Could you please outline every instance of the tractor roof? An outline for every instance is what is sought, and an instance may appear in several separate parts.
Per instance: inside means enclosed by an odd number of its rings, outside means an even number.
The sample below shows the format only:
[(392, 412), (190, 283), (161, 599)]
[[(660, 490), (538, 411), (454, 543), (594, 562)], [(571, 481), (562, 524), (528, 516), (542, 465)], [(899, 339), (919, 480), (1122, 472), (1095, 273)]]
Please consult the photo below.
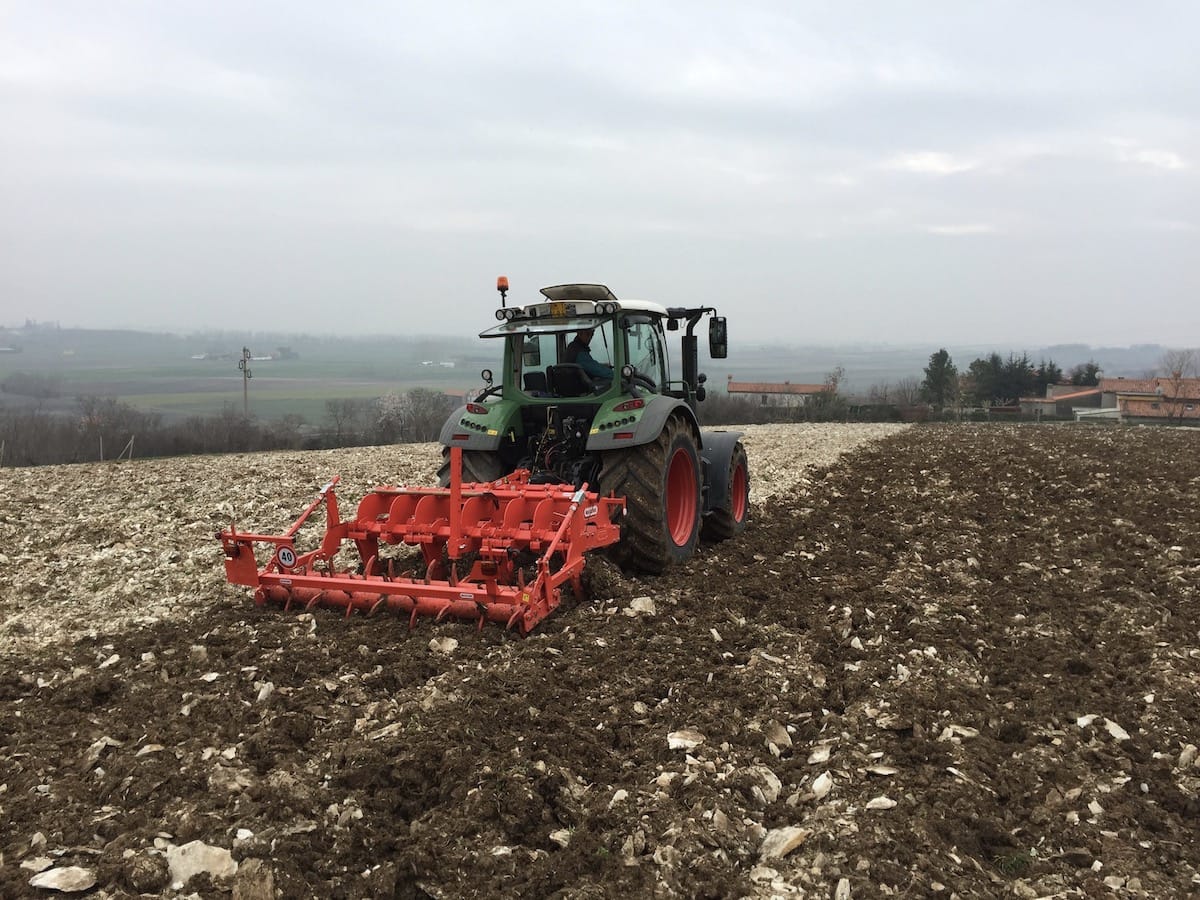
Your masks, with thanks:
[(583, 300), (595, 303), (605, 301), (619, 303), (621, 309), (652, 313), (662, 316), (668, 316), (667, 308), (655, 302), (629, 299), (621, 300), (604, 284), (564, 284), (541, 288), (540, 293), (550, 301), (562, 301), (571, 302)]
[(570, 284), (542, 288), (541, 293), (547, 298), (545, 302), (511, 306), (497, 310), (497, 318), (501, 320), (500, 324), (481, 333), (479, 337), (500, 337), (515, 333), (565, 331), (592, 327), (620, 312), (635, 312), (664, 317), (671, 317), (671, 312), (661, 304), (638, 300), (619, 300), (605, 285), (589, 284)]

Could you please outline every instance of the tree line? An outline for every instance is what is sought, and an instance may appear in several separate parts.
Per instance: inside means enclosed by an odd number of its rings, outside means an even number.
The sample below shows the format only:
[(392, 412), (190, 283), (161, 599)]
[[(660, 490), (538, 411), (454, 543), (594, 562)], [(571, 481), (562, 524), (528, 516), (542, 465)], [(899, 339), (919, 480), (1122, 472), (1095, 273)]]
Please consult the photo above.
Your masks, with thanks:
[[(921, 400), (938, 409), (967, 405), (990, 407), (1015, 405), (1023, 397), (1043, 397), (1049, 385), (1068, 384), (1083, 388), (1099, 386), (1102, 371), (1094, 359), (1078, 364), (1066, 372), (1052, 359), (1042, 359), (1036, 366), (1025, 352), (1019, 355), (1010, 352), (1006, 359), (996, 352), (972, 361), (965, 372), (960, 373), (945, 348), (931, 355), (920, 385), (919, 393)], [(1189, 349), (1172, 349), (1164, 353), (1159, 364), (1167, 379), (1178, 381), (1195, 376), (1200, 366), (1200, 351)]]
[(960, 374), (947, 351), (942, 348), (931, 356), (920, 385), (920, 399), (939, 409), (962, 404), (977, 406), (1000, 406), (1015, 405), (1021, 397), (1044, 396), (1049, 385), (1069, 383), (1081, 388), (1099, 385), (1100, 367), (1092, 360), (1076, 365), (1067, 373), (1052, 359), (1043, 359), (1035, 366), (1027, 354), (1010, 353), (1006, 360), (997, 352), (972, 360), (965, 373)]
[(148, 457), (295, 449), (321, 449), (345, 446), (435, 440), (448, 413), (460, 402), (457, 398), (421, 387), (402, 393), (391, 392), (377, 399), (327, 400), (325, 422), (314, 426), (297, 414), (270, 420), (245, 415), (232, 404), (226, 404), (220, 413), (167, 422), (157, 413), (145, 412), (112, 397), (78, 396), (71, 414), (46, 410), (38, 405), (0, 409), (0, 465), (37, 465), (88, 462), (125, 457)]

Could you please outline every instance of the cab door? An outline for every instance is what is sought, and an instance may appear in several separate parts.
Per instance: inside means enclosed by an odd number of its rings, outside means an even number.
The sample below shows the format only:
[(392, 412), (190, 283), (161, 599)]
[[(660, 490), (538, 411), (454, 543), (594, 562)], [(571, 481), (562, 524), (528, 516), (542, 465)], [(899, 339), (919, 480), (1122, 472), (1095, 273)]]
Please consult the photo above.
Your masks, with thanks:
[(668, 371), (665, 349), (665, 342), (660, 321), (656, 317), (641, 315), (631, 315), (626, 318), (627, 352), (627, 361), (635, 368), (638, 375), (652, 383), (656, 392), (663, 393), (667, 389)]

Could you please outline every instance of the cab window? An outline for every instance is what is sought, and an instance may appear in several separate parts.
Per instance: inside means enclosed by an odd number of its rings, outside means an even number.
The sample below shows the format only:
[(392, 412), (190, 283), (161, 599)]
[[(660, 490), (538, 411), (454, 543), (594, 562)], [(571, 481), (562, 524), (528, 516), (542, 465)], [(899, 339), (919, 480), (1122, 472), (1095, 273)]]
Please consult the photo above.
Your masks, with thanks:
[(660, 327), (657, 321), (648, 322), (632, 321), (627, 329), (628, 339), (628, 358), (639, 374), (653, 381), (659, 391), (664, 390), (667, 382), (666, 361), (663, 338)]
[[(611, 322), (604, 322), (594, 328), (593, 335), (588, 348), (588, 352), (595, 361), (602, 364), (611, 366), (613, 362), (611, 346)], [(567, 346), (576, 338), (577, 330), (563, 334), (563, 346), (561, 362), (566, 362), (568, 357)]]
[[(567, 347), (578, 333), (578, 329), (545, 333), (530, 333), (510, 336), (514, 345), (518, 382), (523, 392), (531, 396), (548, 396), (547, 368), (567, 361), (568, 356)], [(594, 332), (589, 345), (589, 353), (596, 362), (608, 365), (613, 363), (611, 321), (594, 326)], [(582, 328), (591, 325), (587, 320), (579, 320)]]
[(520, 385), (524, 393), (534, 396), (542, 396), (547, 395), (546, 367), (556, 363), (558, 357), (557, 334), (528, 334), (512, 338), (517, 344), (518, 373), (520, 377)]

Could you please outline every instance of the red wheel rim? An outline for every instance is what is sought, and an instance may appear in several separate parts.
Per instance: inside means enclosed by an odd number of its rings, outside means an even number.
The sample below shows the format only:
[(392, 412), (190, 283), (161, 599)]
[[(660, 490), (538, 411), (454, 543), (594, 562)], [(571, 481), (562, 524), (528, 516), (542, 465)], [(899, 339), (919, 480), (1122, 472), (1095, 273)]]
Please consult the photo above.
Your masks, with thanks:
[(734, 521), (739, 523), (745, 520), (748, 502), (747, 479), (746, 465), (738, 464), (733, 471), (732, 479), (731, 514)]
[(690, 541), (694, 533), (698, 499), (696, 487), (695, 467), (691, 456), (685, 448), (678, 448), (672, 456), (668, 468), (666, 491), (666, 515), (668, 532), (674, 544), (678, 547), (686, 546)]

